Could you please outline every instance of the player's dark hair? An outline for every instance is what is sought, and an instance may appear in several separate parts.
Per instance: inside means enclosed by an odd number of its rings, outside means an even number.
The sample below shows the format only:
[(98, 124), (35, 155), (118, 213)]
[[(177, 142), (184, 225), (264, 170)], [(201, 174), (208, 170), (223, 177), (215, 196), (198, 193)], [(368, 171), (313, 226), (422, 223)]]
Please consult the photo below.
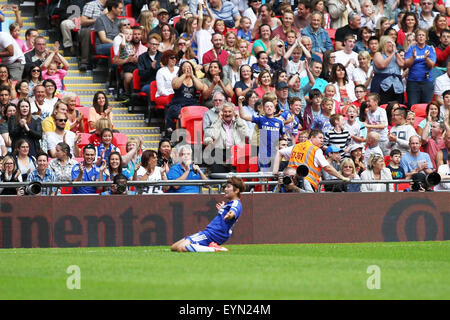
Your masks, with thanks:
[(227, 180), (226, 184), (230, 184), (234, 187), (232, 188), (238, 189), (238, 197), (240, 198), (242, 192), (244, 192), (246, 188), (245, 185), (245, 184), (242, 179), (234, 176)]

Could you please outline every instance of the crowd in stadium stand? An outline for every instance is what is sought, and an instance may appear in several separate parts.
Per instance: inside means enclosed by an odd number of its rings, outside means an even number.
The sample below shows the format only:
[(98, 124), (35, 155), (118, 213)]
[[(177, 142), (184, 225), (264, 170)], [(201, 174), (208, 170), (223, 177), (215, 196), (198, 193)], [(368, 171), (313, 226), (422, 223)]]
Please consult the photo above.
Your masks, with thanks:
[[(256, 150), (256, 164), (246, 166), (244, 170), (282, 173), (274, 192), (318, 192), (320, 179), (358, 180), (409, 179), (416, 173), (438, 172), (443, 179), (450, 177), (450, 0), (247, 0), (185, 0), (145, 1), (95, 0), (69, 2), (80, 7), (81, 16), (69, 16), (65, 11), (67, 1), (51, 1), (46, 10), (49, 16), (58, 14), (61, 39), (48, 48), (46, 39), (34, 28), (27, 29), (24, 40), (19, 37), (23, 23), (18, 5), (8, 5), (17, 18), (0, 31), (1, 182), (96, 181), (148, 181), (208, 179), (208, 173), (222, 173), (238, 170), (229, 156), (237, 146), (247, 145)], [(114, 66), (119, 66), (123, 87), (118, 100), (132, 103), (138, 93), (145, 97), (152, 108), (163, 105), (162, 119), (164, 136), (157, 151), (143, 149), (143, 137), (125, 139), (113, 126), (113, 107), (106, 93), (100, 90), (92, 98), (92, 105), (82, 107), (76, 93), (65, 91), (64, 78), (71, 67), (65, 57), (78, 57), (80, 73), (92, 69), (95, 54), (111, 58)], [(193, 148), (187, 145), (172, 146), (170, 138), (184, 123), (182, 117), (190, 112), (197, 116), (203, 130), (200, 142), (214, 160), (196, 165), (193, 161)], [(378, 184), (347, 185), (325, 186), (324, 191), (355, 192), (386, 191), (386, 186)], [(173, 192), (199, 193), (199, 186), (152, 187), (136, 187), (137, 194)], [(308, 165), (309, 173), (300, 188), (283, 185), (282, 175), (297, 179), (295, 169), (301, 164)], [(100, 188), (85, 186), (68, 191), (77, 194), (97, 193)], [(60, 187), (44, 190), (41, 195), (62, 193)], [(16, 188), (2, 188), (1, 194), (17, 194)], [(450, 184), (440, 184), (435, 189), (449, 190)], [(0, 7), (0, 20), (4, 20), (5, 7)], [(90, 133), (88, 141), (83, 141), (83, 133)]]

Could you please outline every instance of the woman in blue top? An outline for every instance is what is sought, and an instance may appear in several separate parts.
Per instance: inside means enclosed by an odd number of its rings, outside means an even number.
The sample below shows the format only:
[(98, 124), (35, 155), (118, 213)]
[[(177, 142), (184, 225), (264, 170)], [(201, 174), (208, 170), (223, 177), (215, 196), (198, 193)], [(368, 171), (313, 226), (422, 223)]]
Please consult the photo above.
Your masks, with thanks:
[(421, 29), (416, 30), (416, 44), (410, 47), (405, 54), (405, 67), (409, 68), (408, 78), (406, 87), (408, 102), (409, 106), (420, 103), (427, 103), (431, 101), (433, 97), (434, 88), (432, 80), (432, 75), (431, 71), (436, 62), (436, 53), (434, 47), (427, 45), (426, 43), (428, 39), (428, 34), (427, 30)]

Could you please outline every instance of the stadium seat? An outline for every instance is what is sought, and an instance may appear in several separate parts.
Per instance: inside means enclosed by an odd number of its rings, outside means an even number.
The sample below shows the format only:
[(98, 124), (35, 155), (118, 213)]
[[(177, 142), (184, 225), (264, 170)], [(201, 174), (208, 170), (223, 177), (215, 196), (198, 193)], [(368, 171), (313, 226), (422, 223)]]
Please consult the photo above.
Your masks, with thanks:
[(418, 129), (417, 128), (421, 121), (423, 121), (423, 120), (427, 118), (425, 117), (420, 117), (416, 115), (414, 126), (414, 129)]
[(203, 140), (203, 117), (205, 112), (209, 110), (207, 107), (201, 106), (189, 106), (187, 107), (183, 107), (180, 112), (180, 126), (186, 129), (187, 133), (186, 142), (190, 144), (198, 144), (196, 143), (202, 144)]
[(335, 38), (336, 30), (338, 29), (325, 29), (328, 33), (329, 37), (332, 42), (333, 46), (334, 49), (335, 46)]
[(116, 146), (118, 147), (122, 146), (126, 146), (127, 142), (128, 142), (128, 138), (124, 133), (116, 132), (115, 131), (114, 136), (116, 139), (118, 145)]
[[(154, 102), (156, 101), (157, 83), (156, 81), (152, 81), (150, 84), (150, 100)], [(155, 108), (157, 110), (164, 110), (165, 108), (165, 106), (163, 105), (156, 105)]]
[(234, 28), (229, 28), (228, 31), (232, 31), (233, 33), (237, 35), (237, 33), (238, 29)]
[(179, 21), (180, 21), (181, 17), (182, 16), (176, 16), (172, 18), (173, 22), (173, 26), (174, 28)]
[(90, 143), (89, 141), (89, 137), (92, 135), (88, 133), (80, 133), (80, 138), (81, 138), (79, 143), (78, 145), (80, 149), (83, 148)]
[(258, 160), (256, 156), (252, 156), (252, 147), (249, 143), (244, 145), (234, 145), (231, 150), (232, 166), (236, 168), (236, 172), (258, 172)]
[(125, 8), (126, 16), (129, 18), (133, 17), (132, 6), (132, 4), (129, 4), (125, 5)]
[(90, 36), (90, 40), (91, 44), (93, 61), (95, 63), (99, 60), (104, 59), (108, 60), (109, 58), (108, 56), (104, 55), (97, 55), (96, 51), (95, 40), (95, 31), (93, 30), (91, 30)]
[(70, 187), (61, 187), (61, 194), (72, 194), (72, 189), (74, 188)]
[(423, 104), (416, 104), (412, 106), (411, 107), (411, 111), (413, 111), (415, 113), (416, 117), (425, 117), (427, 116), (426, 112), (427, 104), (425, 103)]
[(76, 110), (77, 110), (82, 113), (83, 113), (84, 118), (83, 119), (84, 129), (84, 133), (89, 133), (89, 125), (88, 121), (89, 115), (89, 111), (90, 107), (78, 106), (77, 105)]
[(391, 158), (390, 160), (390, 155), (386, 155), (384, 158), (384, 160), (386, 167), (389, 165)]
[(379, 106), (380, 108), (385, 109), (386, 109), (386, 108), (388, 104), (383, 104)]

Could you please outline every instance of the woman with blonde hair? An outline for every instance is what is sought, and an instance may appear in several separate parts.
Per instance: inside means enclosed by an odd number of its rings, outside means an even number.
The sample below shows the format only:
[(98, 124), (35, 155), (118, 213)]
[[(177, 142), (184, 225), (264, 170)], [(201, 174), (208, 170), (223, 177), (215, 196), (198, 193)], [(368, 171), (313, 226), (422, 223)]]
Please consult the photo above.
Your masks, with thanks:
[(143, 28), (142, 42), (147, 41), (147, 39), (148, 35), (153, 28), (154, 26), (154, 22), (153, 24), (154, 17), (151, 11), (147, 10), (145, 10), (140, 13), (138, 20), (139, 23)]
[(355, 86), (361, 84), (369, 90), (370, 88), (370, 84), (372, 80), (373, 76), (373, 68), (371, 64), (371, 60), (372, 60), (370, 55), (369, 52), (365, 51), (361, 51), (358, 55), (358, 57), (359, 67), (355, 69), (352, 75), (351, 74), (352, 79), (354, 82)]
[(242, 56), (240, 52), (234, 52), (234, 51), (229, 53), (227, 61), (227, 65), (223, 67), (224, 78), (227, 78), (231, 83), (233, 87), (235, 86), (236, 82), (240, 81), (240, 76), (239, 71), (241, 64), (242, 60)]
[(285, 54), (285, 44), (280, 38), (276, 37), (272, 39), (270, 44), (272, 53), (269, 58), (269, 62), (268, 62), (270, 66), (273, 70), (278, 70), (283, 69), (283, 58)]
[(76, 110), (77, 102), (77, 96), (75, 93), (71, 92), (66, 92), (62, 98), (62, 102), (66, 104), (68, 108), (67, 107), (68, 125), (70, 126), (70, 130), (74, 132), (84, 132), (84, 117), (83, 113)]
[[(377, 154), (372, 154), (369, 159), (367, 165), (368, 169), (361, 173), (361, 180), (370, 180), (374, 181), (379, 180), (392, 180), (392, 175), (390, 170), (385, 167), (385, 163), (383, 155)], [(385, 184), (372, 184), (361, 184), (361, 192), (393, 192), (394, 190), (392, 184), (389, 184), (388, 191)]]
[[(349, 158), (345, 158), (340, 164), (340, 173), (345, 177), (350, 179), (351, 180), (360, 180), (360, 178), (356, 171), (356, 168), (354, 163), (353, 160)], [(361, 186), (360, 184), (335, 184), (337, 185), (333, 185), (332, 191), (335, 192), (360, 192)]]
[(444, 30), (449, 28), (449, 24), (446, 16), (442, 14), (437, 14), (433, 21), (433, 27), (429, 29), (428, 33), (429, 41), (434, 47), (438, 47), (441, 43), (440, 40), (441, 32)]
[(257, 60), (256, 57), (250, 54), (249, 49), (249, 41), (248, 43), (245, 39), (239, 38), (237, 41), (237, 47), (242, 56), (242, 65), (246, 64), (252, 66), (255, 62), (256, 64)]
[(228, 31), (225, 35), (224, 40), (224, 50), (230, 52), (238, 51), (239, 50), (237, 46), (237, 38), (236, 34), (232, 31)]

